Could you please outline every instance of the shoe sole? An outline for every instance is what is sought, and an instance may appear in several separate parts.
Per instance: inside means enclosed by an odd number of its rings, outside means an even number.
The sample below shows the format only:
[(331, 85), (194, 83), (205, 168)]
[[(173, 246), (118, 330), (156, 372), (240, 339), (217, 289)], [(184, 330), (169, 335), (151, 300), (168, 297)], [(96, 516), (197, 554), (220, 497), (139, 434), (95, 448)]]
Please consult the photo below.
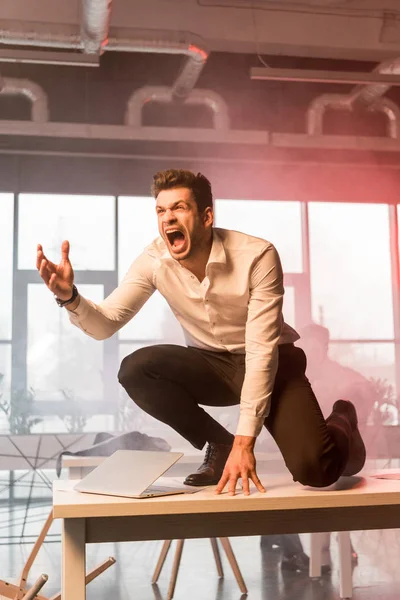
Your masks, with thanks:
[(201, 487), (214, 485), (218, 484), (219, 480), (219, 479), (214, 480), (210, 481), (202, 482), (196, 482), (186, 479), (185, 479), (183, 483), (185, 485), (186, 485), (194, 487)]
[[(309, 571), (309, 566), (300, 567), (293, 564), (287, 563), (281, 563), (281, 570), (286, 571), (293, 572), (297, 572), (308, 573)], [(327, 565), (321, 565), (321, 573), (322, 575), (326, 575), (330, 574), (332, 570), (331, 566), (326, 564)]]

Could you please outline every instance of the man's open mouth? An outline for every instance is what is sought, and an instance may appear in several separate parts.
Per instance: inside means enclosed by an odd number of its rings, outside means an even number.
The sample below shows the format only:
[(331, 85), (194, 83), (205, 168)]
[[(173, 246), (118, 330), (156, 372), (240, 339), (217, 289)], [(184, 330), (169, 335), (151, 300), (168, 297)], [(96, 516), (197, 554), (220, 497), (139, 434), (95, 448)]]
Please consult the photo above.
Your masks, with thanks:
[(166, 236), (170, 245), (174, 251), (181, 251), (184, 246), (186, 241), (185, 236), (183, 232), (179, 230), (171, 230), (166, 232)]

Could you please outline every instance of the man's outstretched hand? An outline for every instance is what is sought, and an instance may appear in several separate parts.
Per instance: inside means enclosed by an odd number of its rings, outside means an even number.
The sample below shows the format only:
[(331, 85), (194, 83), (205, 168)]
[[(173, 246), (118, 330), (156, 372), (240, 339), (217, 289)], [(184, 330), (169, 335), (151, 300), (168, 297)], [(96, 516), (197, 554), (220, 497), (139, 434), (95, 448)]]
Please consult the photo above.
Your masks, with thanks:
[(38, 243), (37, 250), (37, 256), (36, 265), (41, 277), (47, 286), (56, 296), (62, 300), (68, 300), (72, 295), (72, 289), (74, 278), (74, 272), (69, 257), (70, 246), (68, 241), (63, 241), (61, 249), (61, 260), (59, 264), (52, 263), (44, 254), (42, 246)]
[(244, 495), (250, 495), (249, 480), (253, 481), (258, 491), (265, 492), (265, 489), (260, 481), (256, 472), (256, 460), (254, 454), (254, 446), (256, 437), (236, 436), (231, 452), (228, 458), (221, 478), (216, 489), (216, 493), (220, 494), (228, 483), (228, 491), (230, 495), (234, 495), (238, 481), (241, 477)]

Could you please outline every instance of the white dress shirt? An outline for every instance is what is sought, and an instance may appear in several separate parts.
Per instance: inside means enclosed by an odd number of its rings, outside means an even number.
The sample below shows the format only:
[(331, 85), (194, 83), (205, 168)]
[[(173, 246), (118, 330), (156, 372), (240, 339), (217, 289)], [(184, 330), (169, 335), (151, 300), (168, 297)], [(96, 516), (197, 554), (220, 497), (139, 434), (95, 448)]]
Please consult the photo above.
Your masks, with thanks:
[(100, 340), (110, 337), (135, 316), (156, 289), (164, 296), (183, 329), (187, 345), (211, 351), (238, 353), (245, 354), (245, 376), (241, 392), (240, 415), (236, 435), (256, 436), (260, 433), (269, 408), (278, 362), (278, 344), (294, 342), (299, 338), (298, 334), (283, 321), (282, 308), (284, 290), (282, 269), (278, 253), (270, 242), (236, 231), (214, 228), (212, 247), (206, 269), (206, 276), (202, 282), (170, 255), (164, 241), (161, 237), (154, 240), (133, 263), (119, 286), (100, 305), (81, 297), (77, 308), (69, 313), (71, 322), (93, 338)]

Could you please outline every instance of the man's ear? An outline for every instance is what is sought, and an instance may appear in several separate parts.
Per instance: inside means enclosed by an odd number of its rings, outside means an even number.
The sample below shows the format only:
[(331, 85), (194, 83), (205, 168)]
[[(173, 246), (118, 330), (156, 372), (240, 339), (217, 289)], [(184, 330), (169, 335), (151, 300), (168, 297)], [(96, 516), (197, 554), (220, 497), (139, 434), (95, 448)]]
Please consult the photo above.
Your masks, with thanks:
[(203, 216), (203, 222), (205, 226), (208, 225), (212, 225), (214, 221), (214, 215), (213, 210), (211, 207), (207, 207), (204, 211)]

